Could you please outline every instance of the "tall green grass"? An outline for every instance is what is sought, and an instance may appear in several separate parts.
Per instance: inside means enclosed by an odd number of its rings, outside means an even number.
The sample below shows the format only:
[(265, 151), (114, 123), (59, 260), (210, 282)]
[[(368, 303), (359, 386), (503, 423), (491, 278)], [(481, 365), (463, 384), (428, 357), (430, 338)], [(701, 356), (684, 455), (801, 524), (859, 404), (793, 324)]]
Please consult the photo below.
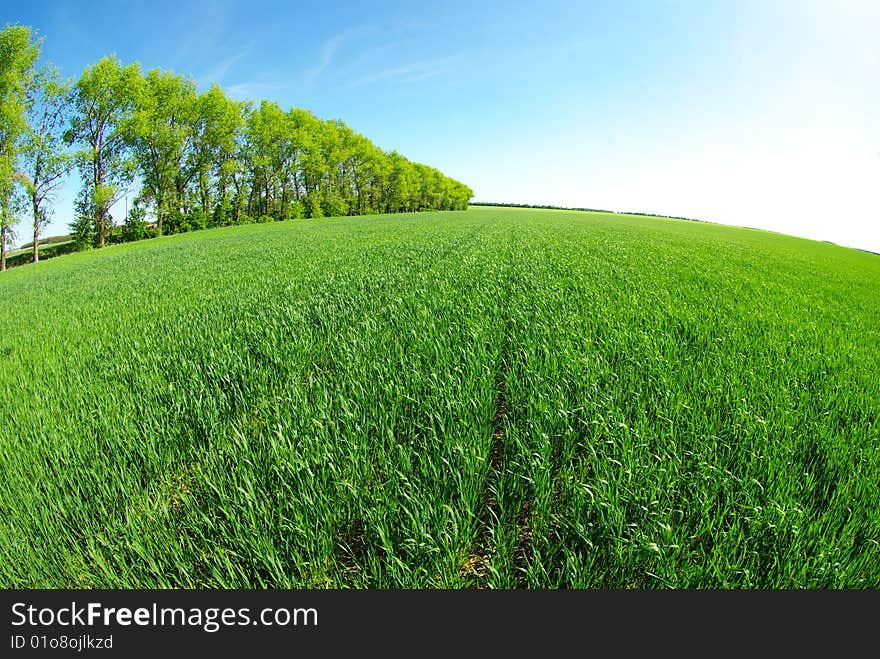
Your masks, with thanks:
[(0, 583), (5, 587), (879, 587), (880, 568), (880, 257), (852, 250), (763, 232), (672, 220), (573, 212), (480, 208), (465, 212), (320, 220), (213, 230), (78, 254), (3, 273), (0, 324)]

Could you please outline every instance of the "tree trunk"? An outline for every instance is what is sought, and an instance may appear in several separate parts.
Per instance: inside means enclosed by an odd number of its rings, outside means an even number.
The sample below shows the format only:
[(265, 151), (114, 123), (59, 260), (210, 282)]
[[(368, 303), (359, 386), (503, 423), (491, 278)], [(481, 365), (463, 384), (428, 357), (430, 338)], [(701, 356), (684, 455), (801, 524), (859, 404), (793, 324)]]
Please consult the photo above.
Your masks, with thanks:
[(38, 244), (40, 228), (40, 199), (37, 189), (39, 182), (42, 177), (42, 167), (43, 163), (41, 155), (37, 155), (32, 183), (31, 200), (32, 204), (34, 229), (33, 252), (33, 262), (35, 263), (39, 261), (38, 248)]
[(0, 271), (6, 271), (6, 252), (7, 232), (7, 228), (4, 224), (0, 230)]
[(185, 216), (189, 216), (189, 209), (184, 192), (185, 190), (186, 183), (179, 175), (175, 181), (175, 192), (176, 196), (175, 203), (175, 211)]
[(269, 177), (267, 173), (264, 178), (264, 188), (265, 192), (264, 209), (263, 215), (266, 216), (270, 215), (269, 210), (270, 190), (269, 181)]
[(160, 238), (163, 234), (163, 205), (162, 200), (164, 195), (160, 192), (157, 196), (157, 232)]
[(104, 247), (105, 237), (105, 211), (102, 207), (98, 212), (98, 248)]
[(34, 221), (33, 248), (33, 262), (37, 263), (39, 259), (38, 252), (38, 244), (40, 227), (39, 216), (39, 205), (35, 196), (32, 200), (33, 207)]
[(207, 181), (207, 178), (203, 169), (200, 173), (199, 182), (201, 194), (201, 199), (202, 209), (206, 217), (210, 217), (211, 212), (210, 209), (210, 200), (209, 198), (210, 194)]
[[(94, 171), (93, 184), (94, 184), (93, 195), (97, 196), (98, 191), (103, 183), (103, 164), (102, 160), (103, 138), (103, 129), (102, 127), (93, 146), (93, 167)], [(103, 247), (104, 241), (104, 208), (97, 208), (95, 219), (98, 231), (98, 248)], [(93, 205), (95, 198), (93, 196)]]
[(232, 179), (235, 190), (235, 203), (233, 206), (233, 210), (234, 224), (239, 224), (242, 200), (241, 185), (237, 177), (233, 175)]
[(246, 214), (252, 217), (259, 215), (262, 207), (261, 188), (255, 177), (251, 185), (250, 195), (249, 195)]

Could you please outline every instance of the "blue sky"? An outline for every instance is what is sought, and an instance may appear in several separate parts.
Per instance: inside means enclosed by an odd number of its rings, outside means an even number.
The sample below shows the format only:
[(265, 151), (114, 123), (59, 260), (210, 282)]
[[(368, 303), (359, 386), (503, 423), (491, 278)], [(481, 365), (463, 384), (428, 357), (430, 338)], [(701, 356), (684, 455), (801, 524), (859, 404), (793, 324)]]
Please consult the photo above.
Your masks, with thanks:
[[(555, 204), (672, 214), (773, 230), (880, 251), (880, 2), (752, 2), (436, 2), (91, 2), (3, 2), (2, 21), (33, 25), (45, 39), (43, 56), (70, 77), (106, 54), (192, 76), (204, 87), (218, 81), (234, 98), (269, 98), (282, 105), (308, 108), (323, 118), (339, 118), (381, 147), (431, 165), (472, 186), (476, 200)], [(48, 235), (67, 232), (76, 181), (62, 191)]]

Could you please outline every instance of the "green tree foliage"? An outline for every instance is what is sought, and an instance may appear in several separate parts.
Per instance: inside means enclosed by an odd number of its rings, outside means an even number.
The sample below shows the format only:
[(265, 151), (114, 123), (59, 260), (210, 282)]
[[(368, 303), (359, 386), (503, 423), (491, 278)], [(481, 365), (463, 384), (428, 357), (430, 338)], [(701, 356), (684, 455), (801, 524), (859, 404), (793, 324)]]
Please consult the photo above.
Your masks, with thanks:
[(21, 179), (26, 187), (33, 224), (33, 261), (37, 263), (39, 235), (48, 217), (53, 194), (61, 184), (70, 166), (72, 158), (65, 147), (63, 133), (68, 120), (70, 84), (59, 80), (58, 70), (45, 65), (31, 80), (27, 87), (26, 97), (28, 124), (22, 151), (23, 169)]
[(125, 192), (133, 177), (133, 169), (124, 128), (134, 109), (141, 78), (139, 64), (123, 66), (116, 57), (105, 57), (95, 64), (87, 67), (74, 87), (72, 120), (67, 135), (68, 142), (79, 144), (81, 148), (78, 157), (83, 184), (81, 208), (93, 224), (96, 246), (103, 246), (111, 221), (110, 208)]
[(127, 242), (140, 240), (154, 235), (147, 223), (145, 219), (146, 213), (144, 209), (136, 204), (129, 212), (125, 218), (121, 233), (123, 241)]
[[(199, 204), (208, 224), (215, 225), (215, 207), (219, 208), (223, 219), (231, 216), (230, 185), (230, 171), (236, 167), (237, 139), (244, 126), (243, 105), (228, 98), (219, 86), (215, 85), (197, 98), (197, 119), (194, 128), (191, 157), (197, 177)], [(228, 223), (226, 218), (216, 224), (221, 225)]]
[(20, 218), (20, 206), (16, 193), (21, 177), (17, 162), (28, 125), (26, 113), (27, 105), (26, 92), (34, 73), (34, 66), (39, 54), (40, 45), (31, 28), (18, 25), (7, 25), (0, 33), (0, 270), (6, 270), (6, 250), (12, 228)]
[(96, 233), (95, 226), (92, 215), (92, 205), (85, 190), (83, 190), (76, 200), (74, 207), (74, 222), (70, 224), (71, 238), (76, 251), (91, 249), (96, 243)]
[(322, 121), (307, 111), (294, 108), (285, 114), (276, 104), (266, 101), (248, 115), (244, 145), (240, 152), (244, 176), (250, 182), (245, 209), (249, 216), (270, 216), (276, 219), (289, 219), (301, 213), (309, 217), (405, 212), (424, 210), (465, 210), (472, 193), (470, 188), (445, 176), (436, 169), (411, 162), (397, 152), (385, 153), (340, 121)]
[(197, 161), (191, 156), (199, 118), (196, 88), (194, 81), (155, 68), (132, 85), (133, 111), (121, 124), (132, 150), (145, 191), (142, 197), (152, 202), (156, 211), (158, 234), (162, 235), (165, 218), (177, 218), (186, 211), (185, 189), (198, 173)]

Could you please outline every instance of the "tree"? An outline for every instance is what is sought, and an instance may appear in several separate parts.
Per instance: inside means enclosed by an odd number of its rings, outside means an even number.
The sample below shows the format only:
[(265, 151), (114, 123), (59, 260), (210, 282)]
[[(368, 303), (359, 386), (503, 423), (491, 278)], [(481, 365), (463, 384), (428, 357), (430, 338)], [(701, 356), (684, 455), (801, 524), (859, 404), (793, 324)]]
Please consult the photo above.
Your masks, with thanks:
[[(246, 220), (245, 216), (247, 207), (246, 181), (252, 150), (246, 131), (240, 131), (236, 133), (234, 156), (223, 163), (222, 168), (224, 180), (231, 181), (234, 189), (233, 201), (231, 205), (231, 220), (234, 224)], [(242, 120), (246, 126), (253, 109), (252, 102), (245, 102), (239, 105)]]
[(419, 195), (417, 173), (412, 163), (403, 156), (394, 151), (389, 156), (391, 163), (391, 170), (389, 176), (389, 187), (386, 200), (387, 208), (386, 212), (410, 212), (413, 208)]
[(318, 187), (326, 169), (320, 154), (310, 161), (308, 155), (313, 147), (313, 131), (319, 124), (315, 117), (305, 110), (284, 111), (275, 103), (263, 101), (257, 110), (251, 113), (247, 123), (248, 159), (252, 183), (250, 212), (283, 220), (301, 216), (306, 206), (302, 203), (303, 183), (309, 189), (308, 177), (314, 187)]
[(26, 204), (20, 187), (15, 184), (20, 173), (15, 172), (10, 176), (6, 170), (7, 163), (0, 161), (0, 201), (2, 205), (2, 216), (0, 216), (0, 271), (5, 271), (8, 245), (17, 238), (16, 226), (24, 216)]
[(300, 117), (302, 129), (308, 136), (305, 149), (301, 156), (301, 164), (302, 176), (305, 194), (304, 202), (308, 217), (323, 217), (325, 213), (326, 201), (332, 190), (329, 181), (334, 155), (335, 137), (329, 124), (308, 113)]
[(29, 120), (22, 151), (24, 167), (20, 177), (28, 193), (33, 222), (33, 261), (37, 262), (39, 258), (38, 251), (39, 236), (48, 216), (52, 196), (60, 185), (70, 166), (72, 156), (66, 151), (63, 139), (63, 132), (68, 119), (70, 83), (60, 82), (57, 69), (47, 66), (40, 70), (29, 83), (26, 92), (27, 113)]
[(345, 215), (345, 210), (341, 192), (341, 171), (342, 163), (345, 158), (344, 145), (341, 140), (340, 131), (341, 122), (331, 121), (322, 121), (317, 131), (316, 149), (320, 156), (319, 160), (323, 169), (321, 183), (322, 192), (321, 196), (323, 216)]
[(74, 87), (72, 99), (74, 111), (66, 137), (68, 143), (79, 143), (82, 147), (78, 157), (84, 187), (81, 193), (82, 210), (93, 225), (98, 248), (104, 245), (107, 229), (111, 221), (110, 208), (124, 193), (133, 176), (133, 169), (122, 127), (132, 110), (135, 92), (140, 78), (139, 64), (123, 66), (116, 57), (105, 57), (95, 64), (86, 68)]
[(164, 221), (171, 217), (177, 218), (185, 208), (184, 195), (186, 187), (198, 171), (198, 163), (192, 161), (191, 152), (198, 122), (197, 96), (195, 83), (169, 72), (153, 69), (132, 88), (134, 100), (132, 115), (122, 122), (122, 130), (131, 146), (143, 185), (147, 187), (156, 209), (158, 234), (162, 235)]
[(291, 187), (296, 205), (302, 205), (302, 198), (305, 193), (305, 179), (304, 166), (306, 156), (313, 147), (312, 143), (314, 134), (314, 128), (317, 124), (317, 118), (310, 112), (303, 109), (291, 108), (288, 113), (288, 128), (291, 144), (291, 155), (288, 165), (288, 175), (291, 180)]
[(6, 270), (6, 251), (12, 228), (20, 218), (16, 195), (16, 185), (20, 178), (17, 162), (21, 146), (21, 140), (27, 127), (25, 95), (28, 83), (33, 75), (34, 65), (39, 55), (39, 40), (35, 39), (30, 28), (18, 25), (7, 25), (0, 33), (0, 270)]
[(373, 144), (367, 138), (355, 133), (352, 137), (352, 144), (348, 166), (355, 199), (349, 214), (358, 215), (375, 212), (370, 190), (371, 180), (375, 174), (377, 161), (380, 154)]
[(199, 199), (202, 210), (206, 216), (211, 216), (213, 211), (212, 188), (215, 188), (219, 208), (226, 212), (231, 208), (228, 191), (229, 185), (229, 168), (236, 155), (236, 139), (244, 124), (242, 113), (242, 105), (228, 98), (219, 86), (215, 84), (206, 92), (199, 96), (196, 103), (197, 119), (193, 133), (192, 166), (197, 178)]
[(257, 109), (250, 114), (247, 123), (247, 138), (250, 148), (250, 165), (252, 181), (249, 213), (253, 216), (270, 215), (274, 209), (270, 208), (274, 203), (274, 188), (283, 156), (283, 143), (286, 138), (285, 132), (285, 114), (277, 104), (264, 100)]
[(122, 239), (126, 242), (141, 240), (150, 236), (150, 230), (145, 219), (145, 210), (136, 202), (126, 217), (122, 229)]
[(92, 215), (92, 206), (84, 189), (75, 201), (74, 210), (74, 222), (70, 224), (71, 235), (74, 246), (77, 251), (91, 249), (96, 243), (96, 239), (95, 228)]

